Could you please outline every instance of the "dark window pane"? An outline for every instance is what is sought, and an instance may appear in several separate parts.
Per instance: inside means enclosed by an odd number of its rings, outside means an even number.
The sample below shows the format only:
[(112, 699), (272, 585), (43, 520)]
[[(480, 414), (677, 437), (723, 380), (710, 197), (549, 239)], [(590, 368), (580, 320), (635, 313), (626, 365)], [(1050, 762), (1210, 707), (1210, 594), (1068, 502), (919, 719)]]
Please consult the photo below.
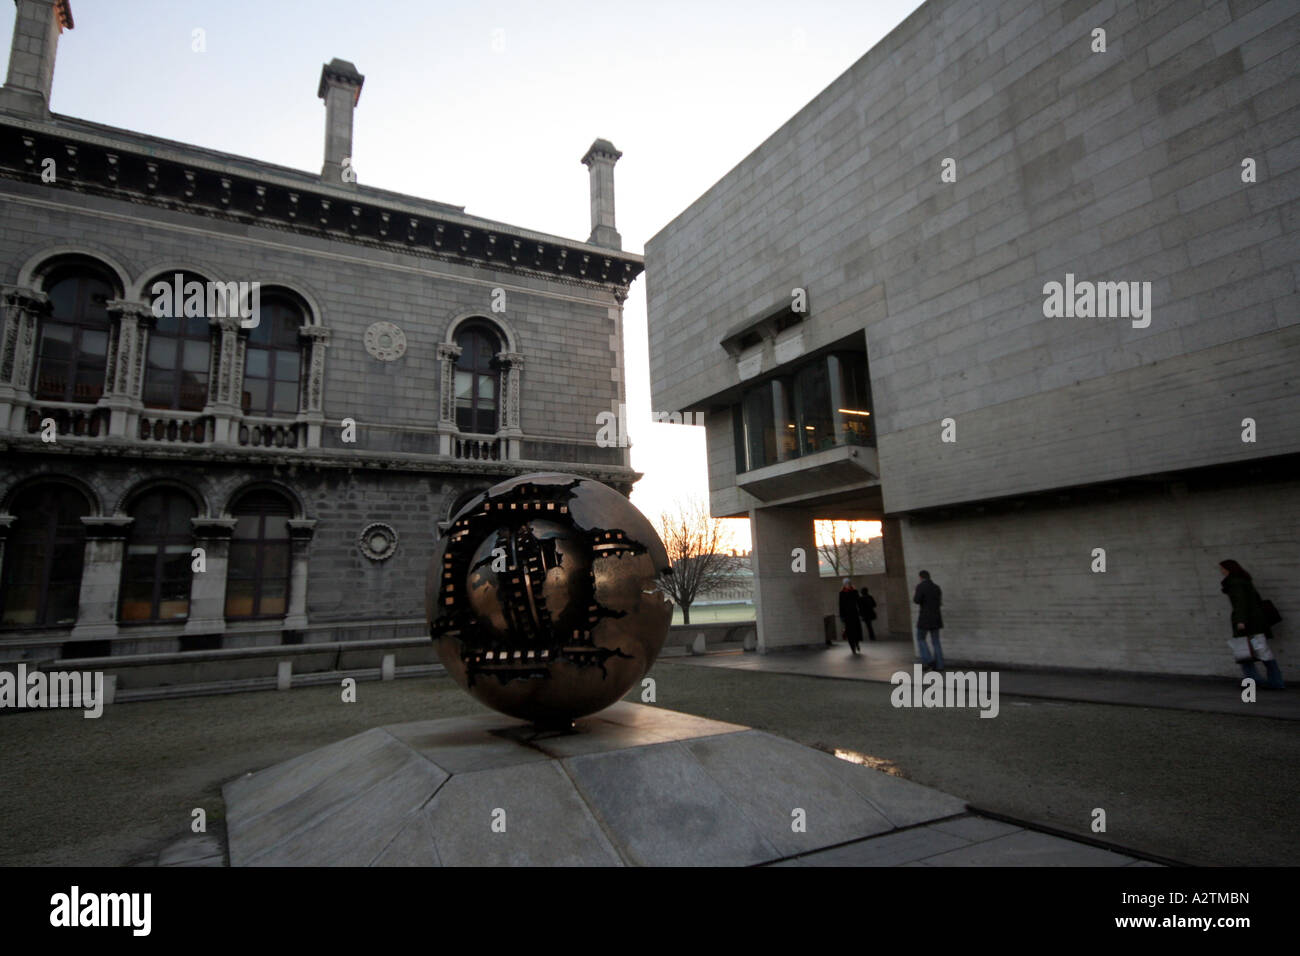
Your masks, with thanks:
[(299, 361), (300, 357), (298, 351), (279, 351), (276, 356), (276, 363), (275, 376), (278, 381), (297, 383), (299, 378)]
[(244, 385), (244, 407), (246, 412), (255, 415), (265, 415), (267, 411), (267, 384), (266, 380), (246, 379)]
[(269, 370), (269, 350), (249, 348), (246, 352), (245, 377), (266, 378)]
[(292, 415), (298, 411), (298, 384), (296, 380), (291, 382), (278, 382), (274, 388), (274, 402), (273, 409), (275, 413)]

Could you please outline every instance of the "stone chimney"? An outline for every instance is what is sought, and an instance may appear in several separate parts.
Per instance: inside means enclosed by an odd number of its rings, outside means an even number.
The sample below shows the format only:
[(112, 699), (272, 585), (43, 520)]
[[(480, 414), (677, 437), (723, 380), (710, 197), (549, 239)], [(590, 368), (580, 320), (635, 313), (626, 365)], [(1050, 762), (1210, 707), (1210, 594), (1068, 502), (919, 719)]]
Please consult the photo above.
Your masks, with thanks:
[(353, 114), (365, 79), (351, 62), (335, 58), (323, 66), (317, 96), (325, 101), (326, 112), (325, 156), (321, 176), (323, 181), (336, 185), (350, 185), (356, 182), (355, 172), (351, 167), (353, 124)]
[(73, 21), (69, 0), (14, 0), (17, 9), (6, 83), (0, 91), (0, 108), (42, 118), (49, 116), (49, 104), (58, 39), (63, 29), (73, 29)]
[(615, 227), (614, 181), (613, 175), (614, 165), (622, 155), (608, 140), (596, 139), (580, 161), (589, 167), (592, 233), (587, 241), (592, 244), (621, 250), (621, 237)]

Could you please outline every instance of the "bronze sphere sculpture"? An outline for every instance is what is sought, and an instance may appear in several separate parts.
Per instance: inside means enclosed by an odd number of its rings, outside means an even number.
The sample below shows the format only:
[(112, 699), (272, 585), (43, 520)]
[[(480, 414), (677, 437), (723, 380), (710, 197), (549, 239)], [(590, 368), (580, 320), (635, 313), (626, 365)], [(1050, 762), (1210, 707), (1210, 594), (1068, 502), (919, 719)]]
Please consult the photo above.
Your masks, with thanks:
[(426, 593), (430, 632), (446, 670), (472, 696), (495, 710), (545, 726), (563, 726), (616, 702), (650, 669), (667, 635), (674, 606), (657, 586), (658, 575), (671, 571), (665, 548), (650, 523), (624, 496), (597, 481), (556, 473), (535, 473), (500, 482), (467, 504), (455, 515), (435, 552)]

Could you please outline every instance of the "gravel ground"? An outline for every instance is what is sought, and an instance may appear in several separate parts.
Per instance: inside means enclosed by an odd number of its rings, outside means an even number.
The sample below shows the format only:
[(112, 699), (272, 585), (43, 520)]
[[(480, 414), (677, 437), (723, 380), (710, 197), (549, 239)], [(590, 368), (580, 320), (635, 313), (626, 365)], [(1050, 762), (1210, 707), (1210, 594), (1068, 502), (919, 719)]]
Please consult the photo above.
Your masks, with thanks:
[[(822, 748), (843, 748), (892, 763), (903, 776), (959, 795), (980, 808), (1088, 836), (1094, 807), (1106, 810), (1107, 832), (1095, 836), (1138, 850), (1196, 864), (1295, 864), (1300, 856), (1300, 739), (1295, 722), (1135, 707), (1017, 699), (1004, 695), (997, 719), (981, 719), (976, 710), (896, 710), (889, 704), (890, 685), (760, 673), (736, 673), (662, 661), (654, 668), (658, 706), (753, 726)], [(226, 780), (377, 725), (483, 712), (445, 677), (358, 684), (358, 702), (344, 705), (337, 688), (328, 687), (115, 705), (98, 720), (84, 720), (78, 710), (0, 714), (0, 821), (0, 865), (115, 865), (151, 861), (164, 846), (187, 834), (193, 808), (205, 808), (210, 830), (220, 831), (224, 811), (219, 790)]]

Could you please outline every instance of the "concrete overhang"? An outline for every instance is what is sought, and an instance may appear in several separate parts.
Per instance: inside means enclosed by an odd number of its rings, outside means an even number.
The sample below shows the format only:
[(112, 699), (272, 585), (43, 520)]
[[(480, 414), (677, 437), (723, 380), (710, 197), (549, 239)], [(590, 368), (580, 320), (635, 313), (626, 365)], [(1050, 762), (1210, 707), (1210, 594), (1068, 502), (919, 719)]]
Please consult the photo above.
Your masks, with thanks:
[(808, 499), (879, 481), (878, 455), (874, 447), (855, 445), (840, 445), (805, 456), (741, 473), (737, 477), (737, 487), (766, 503)]

